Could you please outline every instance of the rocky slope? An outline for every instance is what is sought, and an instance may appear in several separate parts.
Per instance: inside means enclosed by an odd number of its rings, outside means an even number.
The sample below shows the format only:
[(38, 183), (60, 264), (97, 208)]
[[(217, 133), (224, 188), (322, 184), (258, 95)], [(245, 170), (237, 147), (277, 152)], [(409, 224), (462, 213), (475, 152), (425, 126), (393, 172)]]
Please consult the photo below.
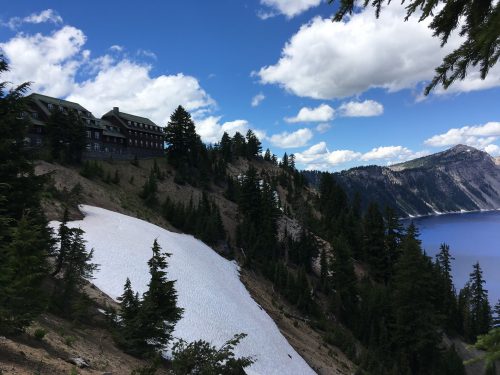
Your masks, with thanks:
[(500, 208), (500, 167), (492, 157), (487, 153), (465, 145), (458, 145), (448, 150), (389, 167), (371, 166), (355, 168), (335, 174), (337, 180), (352, 197), (358, 191), (363, 198), (363, 207), (373, 201), (378, 203), (382, 206), (392, 206), (402, 216), (428, 215), (449, 212), (496, 209)]

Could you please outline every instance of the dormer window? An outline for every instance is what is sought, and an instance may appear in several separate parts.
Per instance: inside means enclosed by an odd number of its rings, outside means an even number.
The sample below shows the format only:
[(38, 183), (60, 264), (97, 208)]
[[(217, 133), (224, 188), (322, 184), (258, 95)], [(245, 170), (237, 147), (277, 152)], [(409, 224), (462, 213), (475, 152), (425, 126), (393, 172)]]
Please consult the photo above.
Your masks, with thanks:
[(54, 107), (52, 103), (48, 103), (47, 106), (49, 110), (53, 110)]

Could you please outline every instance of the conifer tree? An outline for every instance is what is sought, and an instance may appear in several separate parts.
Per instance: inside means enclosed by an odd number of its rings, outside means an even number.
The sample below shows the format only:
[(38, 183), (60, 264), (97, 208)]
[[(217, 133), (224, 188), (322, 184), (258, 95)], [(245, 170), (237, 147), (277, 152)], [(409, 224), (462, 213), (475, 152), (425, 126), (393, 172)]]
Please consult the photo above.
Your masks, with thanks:
[(493, 317), (492, 326), (496, 328), (500, 328), (500, 299), (499, 299), (494, 307), (493, 312)]
[(50, 148), (51, 155), (54, 159), (59, 161), (73, 164), (77, 164), (81, 162), (82, 154), (87, 144), (86, 135), (86, 129), (82, 119), (73, 111), (66, 112), (56, 109), (51, 112), (47, 125), (47, 136)]
[(172, 333), (176, 323), (182, 316), (182, 309), (177, 306), (177, 293), (174, 287), (175, 281), (168, 280), (166, 270), (168, 265), (167, 259), (171, 254), (162, 252), (157, 240), (155, 240), (152, 249), (153, 253), (152, 257), (148, 262), (151, 278), (148, 286), (148, 290), (143, 294), (143, 298), (138, 316), (139, 326), (139, 331), (142, 337), (143, 349), (144, 354), (152, 350), (156, 351), (163, 348), (169, 343), (172, 338)]
[(366, 257), (366, 261), (370, 264), (372, 272), (376, 279), (387, 281), (387, 275), (390, 273), (389, 268), (389, 259), (384, 241), (385, 237), (385, 232), (384, 221), (377, 204), (373, 203), (369, 205), (363, 221), (364, 245), (364, 252)]
[(117, 298), (120, 302), (121, 309), (119, 314), (120, 318), (118, 325), (119, 326), (117, 340), (120, 345), (128, 352), (135, 355), (135, 349), (143, 346), (138, 317), (141, 306), (141, 303), (139, 299), (139, 295), (132, 290), (130, 279), (128, 277), (124, 286), (124, 291), (121, 297)]
[(191, 117), (190, 113), (185, 110), (182, 106), (178, 106), (171, 116), (168, 124), (165, 130), (165, 140), (167, 144), (167, 155), (171, 163), (175, 166), (182, 166), (184, 163), (190, 166), (196, 165), (198, 161), (198, 155), (202, 147), (201, 139), (200, 138), (196, 131), (195, 125)]
[(337, 317), (349, 325), (354, 322), (357, 308), (358, 291), (356, 286), (357, 280), (354, 272), (354, 268), (351, 256), (350, 250), (345, 239), (340, 237), (335, 239), (332, 243), (332, 247), (334, 252), (334, 257), (332, 267), (332, 279), (334, 298), (334, 306)]
[(143, 186), (140, 196), (145, 202), (147, 206), (152, 207), (158, 203), (157, 194), (157, 179), (155, 173), (153, 169), (151, 169), (150, 174), (148, 178)]
[[(40, 194), (42, 190), (43, 177), (35, 176), (31, 156), (25, 146), (25, 138), (30, 124), (26, 116), (22, 115), (26, 108), (25, 94), (29, 87), (28, 82), (8, 90), (8, 82), (0, 82), (0, 335), (9, 332), (18, 332), (24, 329), (38, 313), (44, 309), (45, 305), (42, 280), (48, 276), (47, 256), (53, 251), (50, 231), (40, 206)], [(10, 69), (4, 57), (0, 54), (0, 76)]]
[(241, 133), (237, 132), (236, 132), (232, 139), (232, 145), (233, 155), (236, 157), (245, 157), (246, 155), (246, 143), (245, 138)]
[(231, 138), (228, 134), (227, 132), (224, 132), (221, 139), (219, 146), (221, 154), (224, 161), (229, 162), (232, 160), (232, 145), (231, 147), (232, 142)]
[(271, 153), (269, 149), (270, 148), (267, 148), (264, 155), (264, 160), (267, 161), (271, 161)]
[(69, 219), (69, 213), (67, 207), (65, 207), (62, 220), (59, 226), (58, 235), (59, 248), (56, 251), (56, 259), (55, 261), (56, 265), (54, 271), (52, 272), (52, 276), (56, 275), (60, 272), (65, 261), (66, 256), (69, 250), (71, 243), (70, 234), (71, 236), (71, 230), (67, 226)]
[(62, 268), (63, 272), (60, 282), (53, 297), (55, 304), (59, 311), (68, 316), (80, 313), (75, 308), (82, 299), (86, 297), (82, 291), (82, 287), (85, 279), (91, 279), (94, 272), (98, 269), (98, 265), (91, 262), (93, 257), (93, 250), (87, 251), (85, 244), (86, 242), (83, 237), (84, 231), (79, 228), (71, 228), (69, 236), (69, 245), (64, 259)]
[(262, 150), (261, 143), (260, 141), (255, 134), (250, 128), (247, 132), (246, 137), (246, 141), (247, 143), (246, 148), (247, 158), (254, 158), (259, 156)]
[(413, 374), (428, 373), (435, 363), (440, 337), (438, 331), (439, 323), (439, 317), (436, 312), (433, 304), (434, 294), (432, 265), (428, 262), (423, 254), (418, 241), (411, 230), (406, 236), (403, 242), (403, 252), (396, 266), (392, 290), (393, 321), (392, 332), (393, 344), (398, 353), (400, 363), (407, 363)]
[(484, 281), (481, 268), (478, 262), (473, 265), (473, 270), (470, 275), (469, 284), (470, 295), (469, 304), (470, 313), (469, 318), (469, 325), (470, 329), (469, 338), (471, 341), (475, 341), (478, 335), (485, 334), (488, 332), (491, 326), (491, 309), (488, 298), (488, 292), (484, 288)]

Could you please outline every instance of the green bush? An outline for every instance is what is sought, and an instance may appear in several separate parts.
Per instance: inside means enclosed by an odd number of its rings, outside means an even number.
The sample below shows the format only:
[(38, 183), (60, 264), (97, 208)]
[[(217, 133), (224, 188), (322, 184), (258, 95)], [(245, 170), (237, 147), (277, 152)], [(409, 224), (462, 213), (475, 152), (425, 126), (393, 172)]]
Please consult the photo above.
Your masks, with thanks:
[(34, 337), (38, 340), (43, 340), (43, 339), (47, 333), (47, 331), (45, 329), (41, 328), (37, 328), (34, 333)]

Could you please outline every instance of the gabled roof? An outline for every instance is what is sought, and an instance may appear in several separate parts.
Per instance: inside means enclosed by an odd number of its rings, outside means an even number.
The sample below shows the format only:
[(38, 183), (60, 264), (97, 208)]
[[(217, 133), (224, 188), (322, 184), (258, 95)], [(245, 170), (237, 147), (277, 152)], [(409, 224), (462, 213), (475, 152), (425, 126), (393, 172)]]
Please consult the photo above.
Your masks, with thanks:
[[(79, 111), (86, 112), (90, 113), (90, 118), (94, 118), (91, 112), (79, 104), (74, 102), (69, 101), (44, 95), (36, 93), (33, 93), (26, 97), (27, 99), (32, 101), (38, 105), (48, 115), (50, 114), (44, 105), (39, 104), (51, 104), (61, 106)], [(89, 117), (88, 115), (84, 117)]]
[(149, 132), (153, 132), (159, 134), (163, 134), (161, 127), (154, 123), (154, 122), (147, 118), (113, 110), (110, 110), (101, 117), (103, 118), (113, 116), (119, 119), (124, 126), (128, 129), (132, 129), (137, 130), (137, 127), (128, 124), (129, 121), (135, 123), (139, 123), (159, 128), (159, 130), (148, 129), (140, 128), (141, 131)]

